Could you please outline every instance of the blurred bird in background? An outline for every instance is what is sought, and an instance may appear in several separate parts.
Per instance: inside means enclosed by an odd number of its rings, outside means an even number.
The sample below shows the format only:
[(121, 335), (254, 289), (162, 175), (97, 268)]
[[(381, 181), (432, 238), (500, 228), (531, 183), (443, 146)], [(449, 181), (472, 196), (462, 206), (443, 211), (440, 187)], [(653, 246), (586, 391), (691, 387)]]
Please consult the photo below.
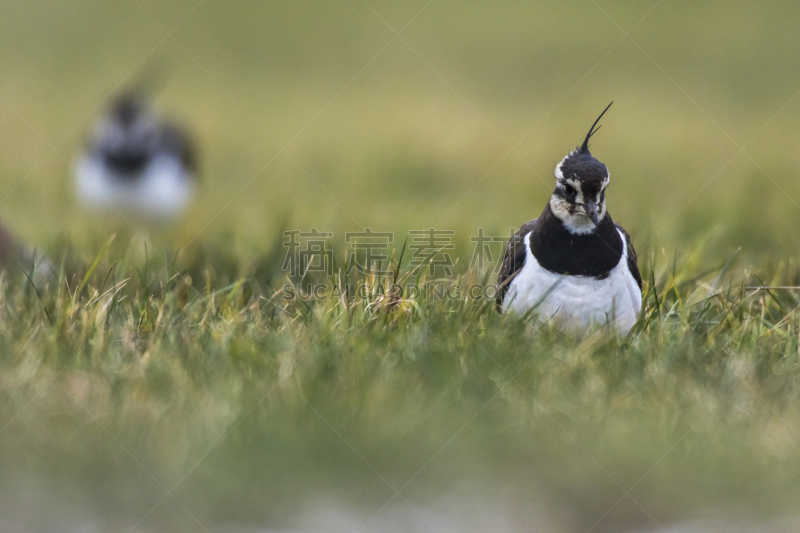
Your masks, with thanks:
[(78, 199), (88, 207), (99, 210), (113, 211), (145, 220), (161, 222), (173, 219), (185, 210), (194, 195), (197, 171), (194, 148), (186, 130), (161, 116), (143, 91), (133, 90), (119, 95), (96, 125), (94, 132), (79, 157), (75, 169), (75, 182)]

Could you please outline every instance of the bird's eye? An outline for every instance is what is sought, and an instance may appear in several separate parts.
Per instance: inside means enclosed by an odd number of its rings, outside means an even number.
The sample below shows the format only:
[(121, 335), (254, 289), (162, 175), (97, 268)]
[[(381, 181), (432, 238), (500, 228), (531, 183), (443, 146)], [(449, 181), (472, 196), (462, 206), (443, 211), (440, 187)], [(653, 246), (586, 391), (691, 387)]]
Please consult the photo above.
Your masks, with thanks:
[(565, 185), (565, 190), (568, 195), (574, 195), (577, 193), (576, 192), (575, 188), (571, 185), (567, 183)]

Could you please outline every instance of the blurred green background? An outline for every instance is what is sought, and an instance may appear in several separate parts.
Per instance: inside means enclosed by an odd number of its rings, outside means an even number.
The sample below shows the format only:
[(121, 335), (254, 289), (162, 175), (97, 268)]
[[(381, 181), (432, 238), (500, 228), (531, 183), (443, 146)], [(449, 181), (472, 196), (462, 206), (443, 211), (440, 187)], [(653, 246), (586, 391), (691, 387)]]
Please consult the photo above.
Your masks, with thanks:
[(753, 259), (767, 252), (776, 260), (794, 253), (800, 233), (800, 152), (796, 151), (800, 73), (794, 66), (800, 49), (797, 2), (543, 2), (359, 1), (345, 2), (97, 1), (1, 0), (0, 55), (0, 215), (22, 236), (45, 249), (64, 233), (77, 242), (105, 240), (110, 226), (75, 208), (69, 165), (109, 96), (154, 69), (166, 79), (156, 96), (163, 110), (193, 129), (201, 150), (202, 188), (199, 200), (174, 233), (175, 244), (225, 235), (247, 256), (266, 248), (283, 225), (343, 232), (365, 226), (401, 232), (433, 225), (469, 236), (480, 226), (502, 234), (539, 214), (551, 190), (554, 165), (577, 144), (608, 101), (615, 100), (591, 149), (611, 170), (610, 213), (633, 234), (638, 247), (684, 248), (713, 230), (708, 252), (725, 256), (739, 246)]

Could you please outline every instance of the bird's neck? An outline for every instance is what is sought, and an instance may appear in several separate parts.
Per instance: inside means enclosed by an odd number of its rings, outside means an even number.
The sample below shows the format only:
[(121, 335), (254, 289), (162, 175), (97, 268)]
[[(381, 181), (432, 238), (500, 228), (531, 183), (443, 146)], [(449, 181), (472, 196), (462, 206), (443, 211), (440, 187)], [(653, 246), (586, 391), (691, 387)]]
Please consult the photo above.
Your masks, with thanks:
[(549, 202), (536, 223), (536, 230), (531, 233), (530, 244), (531, 251), (541, 266), (555, 273), (575, 275), (598, 276), (608, 272), (617, 265), (622, 255), (623, 243), (610, 216), (607, 212), (594, 232), (583, 234), (574, 234), (566, 226), (552, 211)]
[(603, 215), (598, 226), (591, 231), (586, 231), (576, 232), (570, 225), (555, 214), (548, 201), (539, 219), (543, 221), (543, 230), (556, 236), (564, 238), (586, 238), (591, 239), (606, 238), (616, 234), (615, 224), (607, 210)]

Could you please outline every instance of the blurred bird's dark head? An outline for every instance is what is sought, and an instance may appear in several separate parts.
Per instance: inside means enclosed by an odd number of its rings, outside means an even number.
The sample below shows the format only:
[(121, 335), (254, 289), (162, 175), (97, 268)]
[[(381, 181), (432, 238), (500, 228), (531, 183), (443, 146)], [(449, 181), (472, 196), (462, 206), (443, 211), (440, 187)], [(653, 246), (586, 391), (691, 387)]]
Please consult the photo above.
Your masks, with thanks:
[(607, 167), (589, 152), (589, 140), (600, 128), (596, 126), (611, 104), (609, 104), (592, 125), (582, 144), (568, 154), (555, 168), (556, 186), (550, 200), (550, 207), (555, 216), (559, 218), (570, 232), (576, 234), (586, 234), (594, 231), (606, 215), (605, 190), (609, 182), (610, 176)]
[(144, 98), (134, 93), (128, 93), (120, 96), (113, 102), (109, 112), (110, 116), (122, 126), (129, 128), (147, 112), (147, 105)]
[(106, 115), (98, 124), (95, 130), (93, 145), (95, 150), (104, 156), (114, 166), (134, 172), (140, 170), (146, 163), (157, 145), (159, 117), (149, 104), (148, 99), (138, 92), (127, 92), (118, 96), (111, 104)]

